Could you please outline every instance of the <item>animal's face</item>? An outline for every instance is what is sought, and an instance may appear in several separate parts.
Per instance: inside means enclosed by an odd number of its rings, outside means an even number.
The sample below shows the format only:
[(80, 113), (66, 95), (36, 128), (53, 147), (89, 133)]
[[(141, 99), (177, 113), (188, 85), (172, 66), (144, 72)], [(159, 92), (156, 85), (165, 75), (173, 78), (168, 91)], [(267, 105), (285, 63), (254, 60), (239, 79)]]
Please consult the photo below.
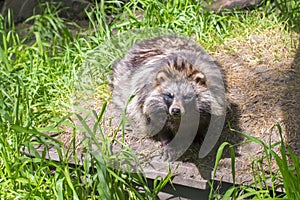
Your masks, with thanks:
[(143, 113), (147, 116), (149, 116), (149, 122), (153, 119), (163, 118), (160, 116), (166, 116), (172, 123), (179, 123), (182, 116), (189, 112), (196, 111), (202, 113), (210, 113), (211, 101), (213, 100), (210, 94), (210, 92), (207, 86), (207, 82), (205, 74), (195, 67), (179, 57), (171, 57), (166, 64), (161, 67), (157, 67), (158, 70), (153, 79), (152, 88), (143, 102)]
[(185, 114), (187, 107), (191, 105), (195, 100), (197, 96), (192, 86), (188, 81), (186, 77), (178, 73), (161, 70), (156, 75), (154, 82), (154, 89), (156, 94), (161, 98), (163, 103), (165, 104), (164, 108), (168, 114), (173, 118), (178, 118)]
[(164, 103), (166, 104), (167, 112), (170, 116), (176, 118), (181, 116), (185, 114), (186, 110), (186, 107), (191, 104), (196, 97), (196, 95), (193, 89), (187, 81), (183, 80), (181, 81), (175, 81), (167, 82), (163, 84), (158, 88), (159, 92)]

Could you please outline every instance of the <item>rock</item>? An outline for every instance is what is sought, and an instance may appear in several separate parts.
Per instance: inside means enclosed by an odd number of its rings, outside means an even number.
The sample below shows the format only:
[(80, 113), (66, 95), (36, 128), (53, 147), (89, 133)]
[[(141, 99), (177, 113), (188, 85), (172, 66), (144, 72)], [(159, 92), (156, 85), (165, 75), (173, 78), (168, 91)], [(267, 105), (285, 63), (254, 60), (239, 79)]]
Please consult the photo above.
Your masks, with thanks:
[[(14, 21), (16, 23), (24, 21), (24, 20), (33, 15), (34, 11), (34, 10), (38, 5), (39, 3), (43, 3), (48, 1), (46, 0), (7, 0), (3, 2), (0, 2), (1, 9), (1, 13), (2, 15), (6, 15), (9, 8), (13, 13)], [(75, 18), (83, 18), (84, 15), (85, 17), (85, 8), (91, 3), (87, 0), (56, 0), (52, 1), (57, 3), (61, 2), (65, 6), (69, 8), (67, 12), (64, 12), (64, 15), (67, 15), (67, 17)]]
[(3, 5), (1, 13), (4, 15), (6, 15), (9, 8), (12, 12), (14, 17), (14, 21), (17, 22), (23, 21), (24, 20), (32, 15), (35, 7), (38, 3), (37, 0), (24, 0), (26, 1), (18, 0), (6, 0), (5, 2), (4, 0), (4, 5)]
[(261, 5), (259, 4), (263, 1), (261, 0), (218, 0), (216, 1), (210, 5), (207, 6), (208, 9), (214, 11), (219, 11), (221, 12), (227, 9), (232, 10), (239, 9), (252, 8), (256, 6), (257, 5)]

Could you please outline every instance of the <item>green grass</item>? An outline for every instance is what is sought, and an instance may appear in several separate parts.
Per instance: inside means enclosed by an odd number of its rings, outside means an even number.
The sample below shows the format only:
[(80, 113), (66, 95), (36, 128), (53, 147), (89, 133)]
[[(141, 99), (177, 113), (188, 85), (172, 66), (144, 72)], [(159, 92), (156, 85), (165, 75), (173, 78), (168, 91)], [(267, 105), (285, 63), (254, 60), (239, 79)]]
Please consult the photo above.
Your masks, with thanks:
[[(134, 0), (126, 3), (119, 1), (101, 1), (86, 11), (88, 23), (84, 28), (59, 16), (59, 12), (64, 12), (60, 4), (41, 4), (42, 12), (27, 19), (24, 26), (15, 26), (10, 11), (6, 17), (0, 15), (0, 196), (4, 199), (128, 199), (155, 199), (157, 194), (171, 178), (171, 173), (164, 179), (158, 177), (151, 189), (148, 185), (145, 178), (141, 173), (131, 174), (111, 167), (110, 163), (115, 161), (115, 156), (108, 148), (112, 143), (119, 142), (123, 147), (122, 155), (128, 163), (124, 167), (130, 167), (130, 163), (137, 160), (134, 154), (123, 142), (104, 136), (105, 128), (102, 124), (106, 108), (104, 103), (101, 111), (92, 112), (96, 120), (92, 127), (88, 126), (85, 117), (77, 114), (70, 107), (74, 99), (80, 101), (90, 90), (93, 97), (104, 101), (110, 98), (107, 76), (111, 74), (111, 68), (113, 61), (121, 57), (133, 42), (153, 36), (169, 33), (174, 33), (192, 37), (207, 49), (211, 51), (229, 38), (239, 37), (254, 29), (266, 30), (273, 27), (284, 27), (288, 30), (299, 30), (299, 24), (296, 20), (299, 16), (299, 6), (296, 0), (288, 0), (273, 4), (266, 2), (267, 8), (250, 11), (242, 11), (230, 12), (218, 15), (201, 7), (198, 1), (173, 1), (165, 3), (147, 0), (138, 1)], [(286, 165), (286, 153), (293, 154), (280, 142), (281, 157), (273, 152), (271, 147), (263, 145), (266, 149), (266, 159), (275, 158), (278, 164), (285, 189), (288, 198), (299, 197), (294, 188), (299, 188), (299, 180), (295, 179), (299, 174), (299, 158), (291, 156), (295, 168)], [(75, 134), (81, 129), (90, 134), (101, 153), (90, 150), (88, 140), (81, 141), (87, 147), (87, 155), (81, 167), (67, 164), (68, 157), (76, 156)], [(71, 142), (72, 147), (65, 152), (61, 148), (62, 143), (42, 133), (48, 131), (60, 131), (60, 124), (71, 127), (74, 137)], [(254, 191), (250, 188), (235, 187), (225, 194), (241, 198)], [(47, 152), (47, 146), (53, 146), (59, 154), (61, 163), (45, 159)], [(46, 147), (40, 156), (33, 147), (37, 144), (42, 144)], [(25, 146), (35, 155), (33, 159), (20, 151)], [(96, 133), (100, 133), (101, 145), (97, 141)], [(248, 138), (258, 143), (258, 139)], [(261, 195), (267, 195), (261, 189)], [(81, 123), (76, 124), (74, 118)], [(80, 163), (75, 158), (75, 163)]]
[[(300, 186), (300, 172), (299, 168), (300, 164), (300, 158), (293, 153), (290, 147), (285, 144), (283, 139), (281, 126), (278, 124), (272, 128), (277, 128), (281, 139), (280, 141), (273, 144), (267, 144), (258, 138), (249, 135), (232, 129), (232, 131), (236, 132), (242, 135), (247, 139), (246, 143), (251, 142), (259, 144), (264, 150), (264, 156), (252, 160), (252, 170), (254, 181), (250, 186), (238, 186), (234, 185), (223, 194), (222, 199), (244, 199), (248, 198), (255, 199), (300, 199), (300, 193), (298, 189)], [(235, 155), (234, 154), (233, 146), (227, 143), (223, 143), (219, 148), (214, 169), (215, 174), (225, 146), (229, 146), (231, 154), (232, 166), (234, 166)], [(274, 167), (273, 161), (275, 160), (277, 171), (273, 171)], [(210, 197), (211, 199), (214, 195), (213, 190), (211, 190)], [(281, 194), (277, 191), (282, 191), (283, 187), (284, 189), (285, 193)], [(233, 168), (233, 181), (235, 176), (234, 167)]]

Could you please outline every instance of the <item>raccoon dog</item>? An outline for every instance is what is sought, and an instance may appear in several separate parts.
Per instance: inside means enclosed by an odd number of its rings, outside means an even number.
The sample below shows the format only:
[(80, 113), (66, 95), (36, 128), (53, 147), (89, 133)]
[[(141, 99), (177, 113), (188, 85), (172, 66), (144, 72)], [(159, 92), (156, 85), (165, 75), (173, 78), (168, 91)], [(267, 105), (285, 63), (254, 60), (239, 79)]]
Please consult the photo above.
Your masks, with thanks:
[[(149, 39), (133, 45), (121, 60), (115, 62), (113, 69), (113, 101), (119, 109), (125, 110), (131, 126), (135, 134), (158, 135), (163, 146), (167, 145), (173, 139), (182, 123), (188, 123), (195, 119), (188, 119), (184, 121), (181, 118), (189, 112), (196, 112), (200, 116), (197, 119), (197, 134), (201, 139), (206, 131), (212, 115), (220, 116), (225, 114), (225, 109), (224, 88), (222, 76), (219, 68), (213, 59), (197, 44), (185, 38), (174, 36), (166, 36)], [(188, 128), (183, 131), (189, 134)], [(133, 94), (131, 101), (128, 101)]]

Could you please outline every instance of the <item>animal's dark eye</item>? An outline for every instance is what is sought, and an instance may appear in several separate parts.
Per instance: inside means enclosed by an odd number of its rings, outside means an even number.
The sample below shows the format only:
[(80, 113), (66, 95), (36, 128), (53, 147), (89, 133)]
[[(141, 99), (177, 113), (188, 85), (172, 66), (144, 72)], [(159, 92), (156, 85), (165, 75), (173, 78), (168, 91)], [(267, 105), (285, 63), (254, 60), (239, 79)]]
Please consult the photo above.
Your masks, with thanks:
[(163, 98), (165, 102), (170, 104), (173, 100), (174, 96), (174, 94), (173, 93), (165, 92), (167, 93), (163, 93)]
[(163, 97), (165, 98), (172, 99), (174, 98), (174, 94), (172, 93), (166, 92), (168, 93), (163, 93)]
[(188, 93), (188, 94), (184, 96), (184, 98), (186, 101), (190, 101), (194, 99), (195, 99), (196, 95), (194, 92), (192, 93)]

